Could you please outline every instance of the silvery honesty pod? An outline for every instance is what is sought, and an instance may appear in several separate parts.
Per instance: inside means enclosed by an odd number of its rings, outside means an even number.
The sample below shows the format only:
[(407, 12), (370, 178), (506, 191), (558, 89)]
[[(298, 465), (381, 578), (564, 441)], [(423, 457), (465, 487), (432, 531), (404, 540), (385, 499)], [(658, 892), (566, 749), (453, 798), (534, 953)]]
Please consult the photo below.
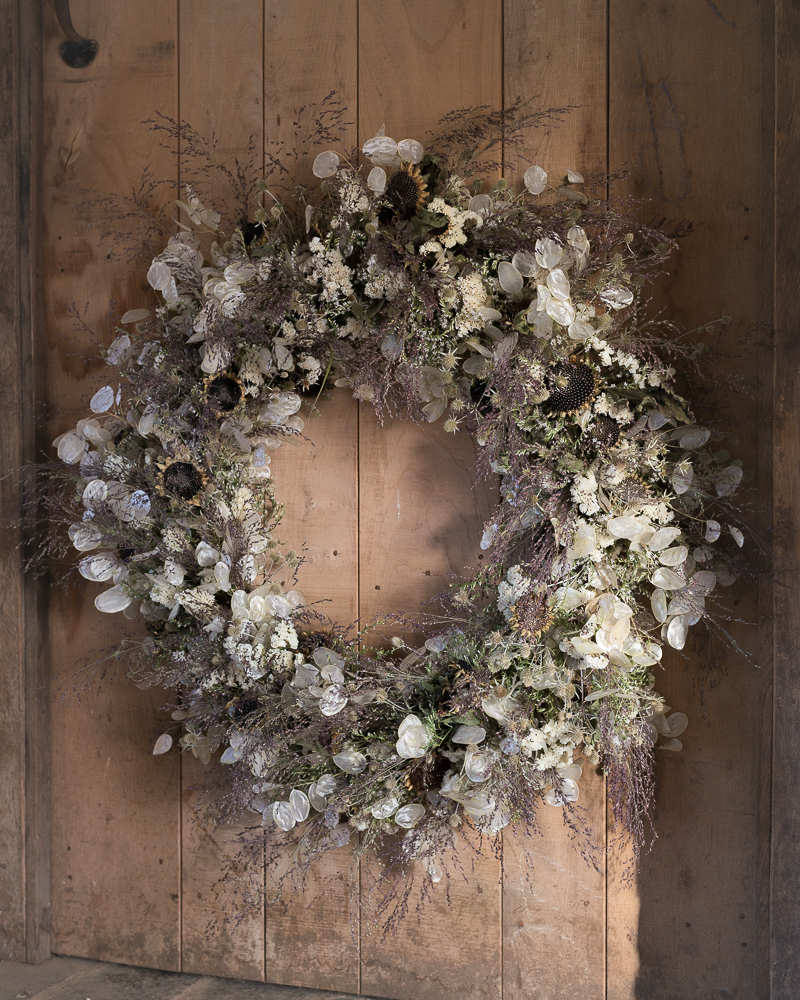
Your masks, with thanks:
[(420, 163), (424, 155), (424, 148), (418, 141), (410, 139), (405, 139), (397, 142), (397, 151), (403, 160), (416, 164)]
[(294, 788), (289, 795), (289, 803), (296, 822), (302, 822), (306, 820), (309, 814), (310, 808), (310, 804), (309, 797), (302, 791)]
[(604, 289), (600, 295), (601, 300), (615, 310), (620, 310), (631, 304), (633, 300), (633, 294), (630, 290), (618, 285), (612, 284)]
[(339, 157), (335, 152), (329, 151), (324, 151), (317, 155), (312, 166), (312, 171), (316, 177), (324, 179), (335, 175), (338, 169), (339, 163)]
[(524, 187), (532, 194), (539, 195), (546, 189), (548, 179), (546, 171), (539, 165), (534, 165), (526, 169), (523, 178)]
[(398, 801), (393, 795), (379, 800), (371, 806), (371, 813), (374, 818), (382, 820), (391, 817), (398, 807)]
[(111, 579), (121, 564), (116, 553), (108, 552), (101, 552), (82, 558), (78, 565), (79, 572), (84, 578), (92, 582), (105, 582)]
[(160, 755), (167, 752), (172, 747), (173, 739), (170, 734), (164, 733), (157, 740), (152, 751), (153, 755)]
[(307, 794), (311, 805), (319, 812), (324, 812), (327, 807), (327, 800), (324, 795), (320, 794), (318, 787), (318, 783), (312, 783), (309, 787)]
[(293, 829), (297, 822), (295, 814), (290, 802), (284, 801), (278, 801), (273, 804), (272, 811), (272, 815), (275, 823), (283, 832), (288, 832)]
[(92, 525), (89, 524), (85, 525), (71, 525), (68, 532), (69, 537), (77, 551), (89, 551), (95, 549), (102, 543), (103, 537), (100, 531)]
[(94, 604), (98, 611), (109, 613), (116, 613), (124, 610), (132, 603), (132, 598), (122, 590), (118, 585), (96, 596)]
[(465, 772), (471, 781), (479, 783), (485, 781), (490, 777), (494, 761), (495, 755), (489, 752), (481, 751), (468, 751), (466, 755), (464, 766)]
[(367, 185), (374, 193), (379, 195), (384, 193), (387, 187), (387, 176), (385, 170), (379, 166), (374, 166), (370, 172), (367, 179)]
[(671, 569), (659, 567), (653, 573), (650, 578), (650, 582), (656, 587), (666, 591), (680, 589), (686, 586), (686, 579)]
[(115, 393), (111, 386), (105, 386), (97, 391), (92, 397), (90, 401), (90, 409), (96, 413), (103, 413), (108, 411), (114, 404)]
[(408, 829), (412, 828), (422, 819), (425, 814), (425, 807), (417, 803), (402, 806), (394, 815), (394, 819), (398, 826)]
[(69, 432), (57, 440), (57, 452), (59, 459), (68, 464), (75, 464), (79, 462), (88, 448), (88, 442), (74, 432)]
[(319, 703), (320, 710), (323, 715), (327, 717), (333, 716), (342, 711), (347, 704), (348, 699), (344, 688), (339, 684), (330, 684), (324, 691)]
[(497, 270), (497, 274), (500, 285), (503, 290), (509, 294), (515, 294), (521, 291), (524, 283), (523, 276), (513, 264), (506, 262), (499, 262)]
[(659, 555), (659, 561), (662, 565), (673, 567), (678, 566), (685, 562), (688, 556), (688, 546), (681, 545), (662, 550)]
[(577, 784), (573, 779), (567, 778), (562, 780), (560, 789), (551, 788), (545, 793), (544, 800), (549, 805), (558, 807), (563, 805), (568, 802), (576, 802), (579, 796), (579, 788)]
[(512, 264), (523, 277), (530, 277), (534, 275), (538, 269), (538, 267), (535, 256), (525, 251), (517, 251), (512, 258)]
[(486, 735), (486, 731), (482, 726), (460, 725), (452, 737), (452, 742), (462, 744), (472, 744), (476, 745), (482, 742)]
[(316, 783), (317, 790), (320, 795), (327, 796), (333, 794), (337, 787), (337, 781), (336, 776), (329, 774), (325, 774), (320, 777)]
[(347, 750), (333, 756), (333, 762), (343, 771), (352, 775), (359, 774), (366, 769), (367, 763), (367, 758), (360, 752), (353, 750)]

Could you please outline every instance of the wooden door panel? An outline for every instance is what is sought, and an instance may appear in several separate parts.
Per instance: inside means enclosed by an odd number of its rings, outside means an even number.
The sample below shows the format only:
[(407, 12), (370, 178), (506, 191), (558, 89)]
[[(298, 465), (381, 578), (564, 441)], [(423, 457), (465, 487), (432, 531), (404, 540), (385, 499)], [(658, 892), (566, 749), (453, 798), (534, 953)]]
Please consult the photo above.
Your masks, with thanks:
[[(52, 854), (53, 948), (56, 952), (170, 969), (180, 969), (179, 909), (179, 760), (176, 753), (162, 760), (150, 755), (162, 715), (163, 692), (137, 690), (113, 661), (100, 668), (92, 689), (72, 697), (73, 686), (82, 684), (87, 674), (70, 677), (83, 664), (94, 662), (118, 642), (123, 619), (112, 620), (92, 607), (97, 587), (73, 585), (69, 590), (54, 588), (50, 611), (50, 638), (54, 701), (52, 719)], [(96, 193), (127, 195), (138, 186), (143, 168), (150, 165), (158, 177), (175, 177), (175, 159), (142, 122), (158, 108), (174, 116), (177, 55), (176, 3), (162, 3), (157, 11), (143, 1), (110, 6), (75, 0), (71, 14), (88, 36), (102, 41), (91, 71), (69, 69), (60, 59), (58, 47), (62, 38), (50, 6), (45, 16), (43, 193), (46, 328), (52, 440), (87, 414), (89, 397), (107, 378), (105, 364), (85, 357), (113, 339), (106, 312), (112, 299), (128, 308), (150, 305), (144, 273), (125, 261), (107, 264), (86, 226), (99, 215), (98, 205), (78, 207)]]
[[(46, 13), (44, 210), (49, 393), (53, 438), (86, 413), (90, 377), (105, 378), (102, 364), (83, 361), (91, 336), (71, 323), (68, 306), (88, 304), (85, 324), (112, 339), (104, 313), (111, 294), (121, 309), (154, 304), (140, 268), (106, 263), (84, 226), (92, 211), (76, 208), (80, 188), (126, 192), (149, 163), (160, 176), (186, 180), (187, 166), (140, 122), (159, 111), (216, 137), (221, 157), (238, 156), (252, 134), (260, 151), (291, 136), (296, 109), (336, 91), (351, 113), (345, 148), (364, 142), (384, 121), (391, 135), (422, 140), (441, 114), (458, 107), (535, 99), (544, 107), (574, 106), (562, 125), (535, 132), (528, 155), (551, 171), (632, 170), (619, 192), (647, 198), (645, 216), (697, 222), (656, 296), (671, 318), (693, 325), (730, 313), (720, 371), (749, 377), (762, 362), (757, 332), (771, 307), (770, 220), (764, 200), (771, 135), (763, 129), (766, 6), (749, 0), (703, 5), (680, 0), (667, 11), (641, 0), (441, 0), (359, 0), (269, 0), (109, 5), (73, 0), (72, 19), (101, 46), (90, 72), (68, 70), (57, 56), (58, 32), (52, 12)], [(216, 882), (242, 825), (211, 833), (191, 824), (202, 767), (176, 750), (154, 759), (149, 751), (165, 720), (163, 692), (139, 691), (124, 679), (55, 706), (53, 716), (53, 918), (55, 951), (110, 960), (412, 1000), (458, 993), (463, 996), (627, 998), (709, 994), (728, 988), (766, 995), (765, 859), (771, 711), (770, 664), (752, 627), (732, 622), (731, 631), (763, 667), (730, 653), (703, 699), (709, 726), (697, 708), (705, 647), (684, 662), (675, 657), (659, 682), (672, 704), (692, 718), (683, 753), (660, 760), (656, 842), (633, 885), (620, 881), (626, 858), (611, 848), (603, 778), (586, 775), (581, 788), (587, 824), (598, 833), (600, 874), (574, 852), (555, 809), (542, 815), (542, 834), (527, 840), (504, 831), (496, 851), (475, 861), (468, 847), (458, 856), (466, 874), (435, 887), (419, 924), (413, 912), (394, 937), (384, 941), (349, 892), (350, 853), (340, 851), (319, 863), (306, 894), (284, 891), (280, 906), (250, 914), (234, 936), (225, 924)], [(381, 427), (370, 408), (335, 391), (306, 422), (304, 442), (277, 450), (272, 461), (278, 498), (287, 505), (281, 536), (306, 545), (298, 586), (331, 617), (346, 624), (386, 613), (434, 610), (424, 603), (481, 561), (477, 541), (497, 495), (493, 482), (473, 485), (474, 445), (467, 436), (387, 418)], [(54, 592), (50, 624), (56, 691), (75, 662), (113, 643), (120, 622), (94, 612), (92, 586)], [(726, 423), (743, 437), (734, 449), (759, 476), (759, 496), (768, 496), (768, 440), (758, 437), (757, 389), (716, 393)], [(742, 598), (730, 616), (756, 621), (755, 599)], [(377, 870), (373, 863), (360, 874), (363, 889)], [(312, 153), (299, 168), (307, 180)]]

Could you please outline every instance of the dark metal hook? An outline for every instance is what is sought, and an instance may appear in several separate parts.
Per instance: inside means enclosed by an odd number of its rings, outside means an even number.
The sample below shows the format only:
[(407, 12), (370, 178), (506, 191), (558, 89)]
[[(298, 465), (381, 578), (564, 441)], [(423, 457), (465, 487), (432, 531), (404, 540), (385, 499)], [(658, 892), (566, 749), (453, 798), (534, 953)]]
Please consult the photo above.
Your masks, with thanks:
[(95, 40), (83, 38), (75, 29), (72, 23), (69, 7), (69, 0), (55, 0), (56, 13), (60, 27), (69, 39), (61, 43), (60, 52), (63, 61), (72, 68), (79, 69), (87, 67), (94, 59), (98, 50), (98, 44)]

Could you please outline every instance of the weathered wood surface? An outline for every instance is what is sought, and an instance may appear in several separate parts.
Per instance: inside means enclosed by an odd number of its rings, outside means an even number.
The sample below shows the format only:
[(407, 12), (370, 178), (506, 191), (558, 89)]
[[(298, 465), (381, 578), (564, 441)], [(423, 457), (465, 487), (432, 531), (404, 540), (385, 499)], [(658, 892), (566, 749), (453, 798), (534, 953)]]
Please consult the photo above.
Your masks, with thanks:
[[(731, 313), (723, 369), (734, 376), (759, 370), (761, 333), (771, 322), (770, 96), (771, 46), (769, 2), (675, 3), (669, 10), (636, 1), (448, 0), (435, 6), (416, 0), (284, 4), (280, 0), (108, 5), (72, 0), (73, 21), (101, 45), (90, 71), (67, 70), (58, 56), (59, 33), (51, 9), (45, 12), (44, 298), (48, 319), (51, 438), (84, 414), (90, 373), (102, 377), (101, 366), (83, 363), (89, 337), (74, 330), (66, 308), (88, 303), (87, 324), (106, 335), (106, 303), (112, 295), (122, 309), (151, 303), (141, 270), (105, 263), (83, 226), (92, 213), (75, 211), (79, 188), (122, 192), (135, 184), (145, 162), (177, 180), (176, 162), (140, 123), (159, 111), (217, 133), (222, 151), (233, 155), (248, 138), (287, 138), (292, 109), (337, 89), (355, 123), (346, 145), (365, 141), (385, 120), (390, 134), (421, 138), (447, 109), (537, 97), (543, 106), (578, 105), (562, 127), (543, 130), (530, 154), (550, 170), (633, 167), (623, 191), (648, 198), (648, 218), (687, 218), (699, 223), (659, 293), (671, 316), (693, 325)], [(53, 709), (53, 861), (54, 949), (62, 953), (413, 1000), (435, 996), (641, 998), (768, 994), (767, 877), (771, 718), (771, 657), (744, 628), (735, 633), (762, 666), (729, 655), (724, 674), (705, 700), (710, 726), (696, 713), (698, 662), (674, 663), (660, 681), (672, 704), (692, 717), (682, 754), (661, 761), (656, 843), (633, 887), (619, 888), (621, 860), (613, 851), (603, 876), (586, 866), (566, 842), (555, 810), (543, 816), (543, 836), (526, 843), (503, 834), (504, 894), (498, 860), (487, 855), (463, 884), (453, 883), (452, 906), (439, 899), (386, 943), (357, 924), (352, 942), (345, 857), (328, 862), (308, 897), (249, 919), (236, 937), (206, 927), (220, 911), (213, 884), (234, 830), (210, 835), (189, 823), (200, 767), (176, 752), (152, 759), (152, 740), (164, 723), (163, 694), (138, 691), (123, 679)], [(389, 420), (379, 429), (372, 411), (336, 397), (306, 422), (306, 443), (281, 448), (273, 458), (279, 498), (288, 504), (282, 535), (308, 543), (299, 584), (311, 599), (334, 596), (331, 615), (347, 622), (392, 610), (414, 611), (480, 558), (476, 542), (492, 501), (491, 483), (470, 488), (474, 450), (466, 437)], [(773, 848), (782, 876), (774, 904), (775, 996), (793, 996), (792, 944), (796, 917), (796, 857), (787, 846), (796, 824), (786, 769), (776, 776), (778, 831)], [(77, 660), (111, 643), (118, 624), (93, 612), (93, 587), (54, 594), (50, 633), (57, 691)], [(796, 465), (795, 370), (796, 290), (786, 283), (776, 299), (778, 406), (776, 447), (785, 467)], [(762, 497), (770, 474), (767, 438), (758, 443), (756, 389), (723, 412), (744, 438), (737, 450), (762, 478)], [(796, 54), (784, 40), (779, 152), (785, 173), (796, 160)], [(785, 760), (797, 761), (792, 647), (784, 642), (776, 735)], [(774, 497), (786, 576), (795, 568), (795, 483), (787, 473)], [(603, 781), (581, 784), (589, 821), (606, 847)], [(787, 268), (798, 258), (788, 212), (779, 244)], [(793, 612), (791, 591), (779, 589), (774, 612), (788, 619)], [(778, 23), (791, 30), (795, 7), (778, 3)], [(755, 620), (755, 603), (743, 599), (734, 614)]]
[[(53, 950), (60, 953), (122, 961), (175, 970), (180, 969), (179, 756), (152, 757), (152, 744), (164, 723), (163, 692), (141, 691), (129, 683), (119, 667), (79, 698), (69, 697), (79, 661), (92, 662), (117, 640), (120, 624), (95, 611), (93, 602), (98, 586), (53, 589), (50, 618), (52, 677), (52, 804)], [(177, 49), (176, 5), (101, 5), (77, 1), (71, 5), (73, 20), (87, 36), (99, 40), (99, 54), (87, 70), (70, 69), (59, 58), (61, 34), (51, 5), (45, 11), (43, 50), (44, 116), (43, 200), (45, 276), (44, 289), (50, 394), (50, 439), (70, 428), (86, 412), (89, 397), (105, 376), (102, 362), (84, 360), (94, 350), (93, 334), (107, 344), (113, 336), (106, 318), (110, 299), (129, 307), (153, 304), (143, 269), (124, 261), (109, 265), (86, 228), (98, 209), (76, 207), (93, 192), (130, 194), (148, 163), (160, 176), (175, 177), (175, 157), (159, 148), (158, 140), (142, 122), (157, 110), (175, 116)], [(71, 309), (83, 316), (86, 326), (77, 326)]]
[[(619, 192), (645, 199), (644, 219), (690, 220), (695, 226), (658, 285), (656, 306), (688, 329), (728, 314), (734, 319), (721, 335), (718, 385), (697, 384), (690, 394), (697, 403), (698, 416), (736, 434), (740, 442), (726, 446), (752, 470), (759, 469), (758, 373), (763, 330), (769, 326), (769, 286), (762, 283), (761, 259), (769, 254), (768, 151), (762, 147), (762, 45), (759, 5), (743, 0), (720, 5), (677, 2), (665, 7), (619, 1), (610, 4), (609, 162), (612, 169), (626, 162), (632, 171)], [(765, 955), (760, 933), (764, 923), (762, 865), (768, 834), (768, 805), (762, 793), (770, 781), (771, 695), (768, 649), (759, 648), (759, 629), (733, 623), (728, 628), (752, 659), (738, 655), (718, 641), (694, 641), (691, 659), (670, 652), (656, 683), (672, 707), (686, 711), (690, 719), (681, 754), (660, 754), (655, 846), (643, 861), (633, 892), (608, 883), (608, 997), (613, 998), (735, 995), (764, 996), (767, 990)], [(740, 586), (732, 600), (721, 595), (721, 612), (754, 624), (760, 620), (756, 589)], [(697, 699), (702, 684), (706, 687), (705, 718)], [(751, 501), (764, 495), (754, 480)], [(721, 671), (713, 665), (717, 656), (725, 659)], [(755, 540), (746, 543), (755, 558)]]
[(780, 0), (775, 5), (775, 162), (774, 189), (766, 188), (775, 225), (774, 352), (775, 449), (774, 522), (776, 531), (774, 609), (775, 623), (774, 660), (775, 678), (772, 813), (770, 928), (771, 938), (769, 956), (772, 1000), (788, 1000), (800, 994), (800, 905), (797, 888), (800, 876), (800, 806), (793, 777), (800, 763), (800, 688), (796, 680), (800, 648), (797, 612), (800, 595), (800, 425), (798, 421), (800, 355), (800, 292), (797, 277), (800, 272), (800, 238), (796, 221), (798, 216), (797, 165), (800, 149), (800, 10), (797, 3)]

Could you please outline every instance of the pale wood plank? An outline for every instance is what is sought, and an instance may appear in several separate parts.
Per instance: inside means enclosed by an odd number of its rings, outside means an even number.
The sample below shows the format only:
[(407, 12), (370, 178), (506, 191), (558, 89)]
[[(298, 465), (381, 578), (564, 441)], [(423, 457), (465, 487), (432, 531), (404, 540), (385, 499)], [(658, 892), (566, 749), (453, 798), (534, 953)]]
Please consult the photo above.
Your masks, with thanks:
[[(422, 604), (448, 588), (453, 576), (464, 578), (479, 564), (479, 533), (496, 500), (493, 483), (473, 486), (474, 442), (464, 433), (449, 437), (440, 425), (422, 426), (388, 418), (380, 427), (374, 414), (365, 406), (360, 421), (360, 476), (361, 612), (364, 623), (391, 610), (413, 615), (438, 610)], [(366, 140), (385, 122), (388, 133), (398, 139), (409, 137), (422, 141), (445, 112), (472, 105), (502, 106), (502, 5), (498, 2), (446, 2), (433, 5), (414, 0), (388, 4), (365, 0), (359, 4), (359, 142)], [(434, 887), (420, 925), (413, 913), (402, 923), (396, 936), (382, 941), (380, 935), (362, 936), (362, 992), (384, 996), (424, 998), (446, 995), (470, 997), (498, 996), (501, 988), (500, 862), (488, 852), (473, 865), (472, 852), (461, 848), (458, 857), (468, 877), (455, 876), (450, 886), (452, 906), (447, 905), (444, 883)], [(459, 935), (451, 933), (456, 921)]]
[[(72, 4), (73, 22), (88, 36), (99, 40), (99, 52), (89, 70), (71, 70), (62, 63), (58, 49), (62, 38), (51, 6), (45, 10), (44, 90), (47, 95), (44, 155), (44, 295), (49, 349), (48, 378), (52, 414), (51, 438), (85, 415), (91, 376), (103, 377), (103, 364), (83, 360), (96, 349), (86, 330), (75, 332), (68, 311), (71, 304), (87, 305), (86, 322), (106, 343), (111, 339), (105, 315), (111, 298), (130, 307), (146, 301), (144, 277), (125, 262), (109, 266), (85, 229), (94, 212), (75, 209), (82, 189), (126, 193), (137, 185), (143, 168), (150, 164), (158, 175), (169, 177), (175, 163), (140, 122), (156, 107), (175, 115), (175, 3), (154, 8), (143, 0), (121, 5), (99, 5), (81, 0)], [(57, 700), (53, 707), (53, 830), (53, 948), (59, 952), (172, 969), (179, 968), (179, 774), (177, 753), (154, 759), (151, 745), (163, 722), (163, 692), (135, 690), (119, 671), (113, 687), (106, 683), (71, 704)], [(53, 593), (50, 627), (55, 692), (62, 690), (76, 662), (118, 642), (123, 621), (98, 614), (92, 606), (96, 589), (86, 585)]]
[[(395, 876), (399, 881), (398, 898), (403, 898), (409, 877), (415, 879), (407, 900), (407, 913), (396, 931), (382, 938), (382, 918), (375, 922), (369, 921), (367, 912), (362, 917), (361, 953), (362, 957), (362, 992), (371, 996), (415, 1000), (437, 1000), (452, 996), (472, 1000), (501, 996), (501, 930), (502, 888), (500, 884), (499, 862), (494, 852), (501, 847), (485, 839), (477, 856), (471, 846), (461, 845), (456, 859), (441, 859), (447, 870), (441, 882), (434, 885), (426, 882), (422, 896), (424, 873), (418, 863), (412, 872)], [(362, 877), (362, 890), (380, 874), (380, 862), (372, 858)], [(468, 834), (474, 845), (476, 834), (471, 830)]]
[[(504, 7), (504, 99), (507, 107), (517, 99), (534, 101), (533, 108), (569, 108), (560, 121), (534, 131), (526, 156), (554, 175), (553, 180), (563, 176), (568, 168), (576, 169), (587, 177), (606, 170), (607, 81), (606, 71), (607, 18), (605, 5), (589, 0), (570, 0), (560, 3), (548, 0), (506, 0)], [(527, 164), (523, 163), (508, 175), (519, 183)]]
[[(540, 814), (543, 837), (517, 838), (504, 831), (504, 936), (503, 977), (504, 999), (579, 996), (602, 998), (605, 987), (605, 822), (605, 781), (588, 768), (580, 783), (583, 818), (597, 840), (594, 861), (602, 871), (591, 868), (569, 840), (560, 811), (543, 805)], [(606, 129), (607, 116), (606, 87), (607, 25), (605, 5), (583, 0), (569, 2), (506, 0), (504, 30), (504, 82), (506, 107), (516, 99), (535, 100), (540, 107), (572, 108), (561, 123), (534, 132), (528, 157), (546, 169), (553, 181), (572, 167), (588, 177), (605, 172), (607, 152)], [(521, 187), (521, 174), (528, 164), (523, 162), (517, 170), (508, 172), (509, 181)], [(533, 871), (529, 871), (527, 853), (533, 857)]]
[[(624, 191), (652, 200), (643, 208), (646, 218), (685, 218), (697, 225), (660, 284), (657, 301), (672, 319), (695, 325), (727, 312), (735, 321), (726, 332), (727, 353), (723, 363), (726, 374), (751, 376), (759, 367), (758, 324), (769, 320), (769, 286), (761, 284), (763, 256), (770, 254), (769, 223), (762, 192), (768, 191), (768, 164), (762, 148), (761, 87), (765, 75), (759, 7), (746, 0), (699, 5), (681, 0), (668, 8), (612, 2), (610, 9), (610, 162), (612, 169), (626, 162), (635, 166)], [(609, 888), (608, 998), (732, 995), (767, 995), (761, 926), (764, 921), (765, 788), (770, 775), (770, 659), (753, 627), (733, 626), (737, 640), (753, 652), (762, 669), (730, 652), (717, 686), (706, 695), (708, 727), (699, 715), (697, 688), (708, 652), (701, 648), (688, 664), (672, 655), (656, 682), (674, 708), (685, 710), (691, 719), (681, 754), (658, 756), (657, 842), (642, 862), (634, 892)], [(750, 470), (759, 468), (758, 407), (754, 392), (732, 393), (723, 387), (714, 397), (724, 426), (742, 436), (735, 450)], [(757, 594), (742, 587), (731, 610), (741, 619), (757, 621)]]
[(800, 264), (800, 242), (793, 218), (797, 219), (796, 164), (800, 149), (800, 118), (797, 111), (800, 88), (800, 11), (796, 5), (780, 1), (775, 6), (775, 170), (774, 209), (775, 230), (774, 377), (775, 394), (774, 455), (776, 475), (773, 507), (776, 539), (774, 607), (775, 621), (775, 680), (772, 809), (770, 934), (771, 998), (785, 1000), (800, 993), (800, 907), (797, 900), (800, 881), (800, 809), (790, 777), (800, 760), (800, 686), (797, 679), (797, 665), (800, 648), (797, 619), (800, 548), (798, 544), (798, 511), (800, 507), (800, 439), (797, 416), (798, 329), (800, 325), (800, 300), (796, 278)]
[[(0, 201), (6, 208), (0, 219), (0, 265), (8, 278), (0, 291), (0, 363), (9, 376), (0, 388), (0, 405), (9, 418), (0, 445), (0, 467), (5, 471), (19, 468), (30, 456), (31, 435), (26, 430), (31, 414), (23, 414), (23, 401), (32, 378), (29, 361), (30, 342), (29, 315), (23, 292), (30, 252), (28, 215), (29, 207), (22, 184), (24, 179), (18, 164), (18, 148), (27, 151), (31, 107), (24, 105), (21, 90), (30, 69), (25, 60), (29, 53), (20, 49), (21, 33), (20, 12), (16, 3), (0, 5), (0, 61), (5, 68), (0, 84)], [(26, 599), (19, 547), (23, 533), (13, 526), (22, 496), (19, 482), (5, 477), (0, 482), (0, 505), (5, 513), (0, 563), (3, 585), (0, 600), (0, 686), (5, 693), (0, 706), (0, 753), (6, 764), (0, 775), (0, 800), (7, 804), (0, 816), (0, 853), (5, 860), (0, 872), (0, 958), (22, 962), (26, 956), (26, 918), (25, 875), (27, 842), (25, 785), (26, 757)]]
[[(214, 161), (233, 169), (235, 161), (245, 164), (250, 137), (255, 140), (256, 160), (250, 171), (258, 174), (262, 167), (263, 129), (263, 0), (240, 0), (222, 5), (211, 0), (199, 0), (179, 6), (179, 68), (180, 118), (207, 140), (215, 142)], [(226, 921), (234, 905), (231, 893), (221, 893), (217, 884), (227, 861), (237, 853), (235, 838), (249, 824), (246, 817), (213, 831), (196, 824), (194, 810), (204, 785), (206, 769), (187, 753), (182, 760), (182, 970), (242, 979), (264, 980), (264, 905), (246, 914), (234, 932)], [(230, 183), (224, 175), (216, 172), (204, 187), (208, 203), (223, 213), (224, 225), (237, 225), (246, 207), (236, 205)], [(196, 164), (181, 158), (181, 185), (188, 181)], [(241, 872), (241, 876), (263, 882), (263, 871)], [(251, 204), (247, 214), (251, 222), (256, 204)]]
[[(286, 504), (286, 516), (278, 532), (292, 548), (304, 543), (305, 562), (299, 571), (299, 587), (311, 602), (323, 601), (317, 610), (346, 626), (358, 619), (357, 404), (345, 394), (335, 391), (330, 399), (320, 399), (318, 417), (303, 409), (306, 442), (284, 445), (273, 455), (272, 467), (278, 499)], [(348, 0), (331, 0), (322, 5), (311, 0), (296, 0), (291, 4), (266, 0), (264, 50), (265, 142), (294, 142), (293, 122), (299, 109), (320, 102), (332, 89), (348, 110), (345, 120), (354, 124), (357, 106), (356, 73), (357, 5)], [(266, 920), (266, 977), (268, 981), (323, 989), (359, 991), (358, 954), (350, 938), (350, 851), (337, 851), (314, 864), (305, 893), (286, 890), (279, 902), (268, 910)], [(311, 148), (301, 134), (301, 154), (292, 169), (293, 178), (316, 185), (309, 168), (319, 148)], [(340, 141), (341, 150), (349, 152), (356, 140), (355, 126), (351, 123)]]

